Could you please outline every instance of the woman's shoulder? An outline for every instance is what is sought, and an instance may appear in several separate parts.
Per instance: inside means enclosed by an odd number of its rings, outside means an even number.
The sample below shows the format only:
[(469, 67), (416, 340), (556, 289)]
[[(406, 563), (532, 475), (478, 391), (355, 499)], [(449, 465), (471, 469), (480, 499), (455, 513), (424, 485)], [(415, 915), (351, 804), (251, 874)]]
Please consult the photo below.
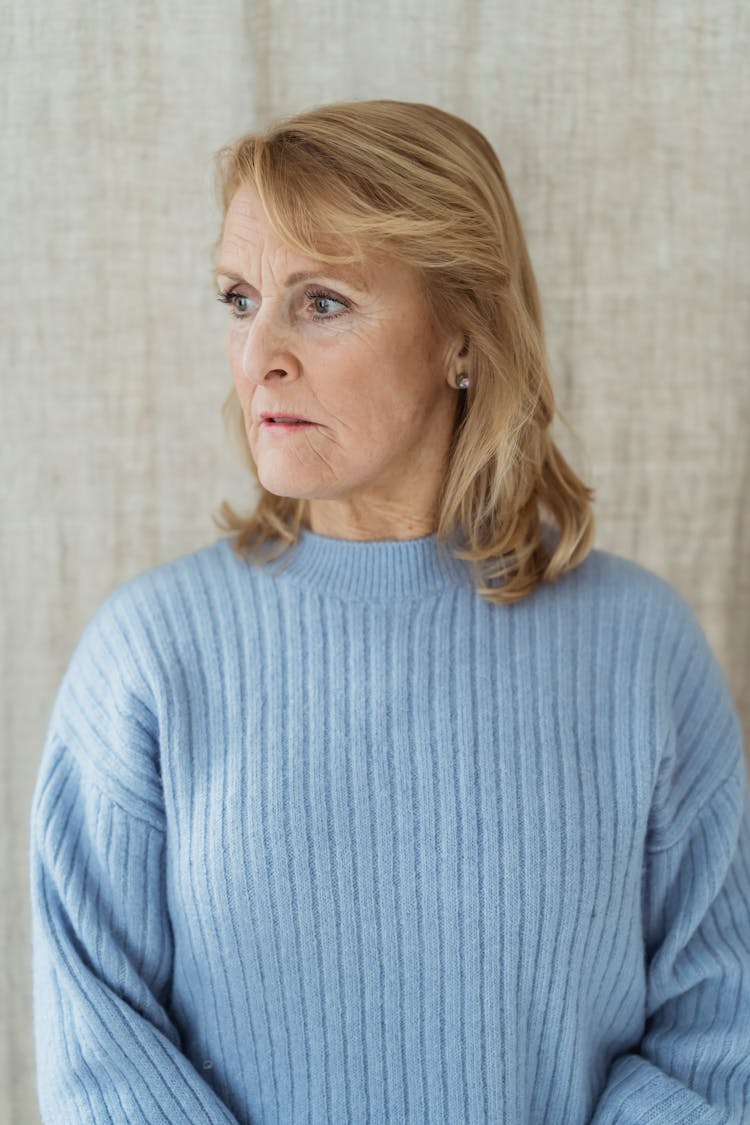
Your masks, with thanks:
[(656, 708), (658, 729), (679, 729), (688, 710), (699, 725), (711, 715), (730, 732), (729, 744), (732, 768), (737, 768), (742, 740), (738, 711), (724, 666), (714, 649), (697, 608), (675, 582), (646, 565), (607, 549), (593, 548), (579, 566), (561, 576), (557, 583), (544, 584), (550, 612), (546, 618), (551, 632), (558, 636), (561, 622), (567, 624), (576, 660), (582, 661), (586, 652), (601, 682), (606, 682), (607, 668), (615, 678), (611, 682), (626, 686), (622, 672), (627, 672), (629, 683), (636, 686), (647, 704)]
[(117, 584), (97, 602), (84, 622), (74, 648), (72, 663), (80, 661), (84, 653), (94, 657), (99, 664), (105, 662), (122, 670), (130, 652), (137, 654), (132, 671), (143, 673), (151, 666), (170, 660), (172, 653), (186, 648), (212, 624), (219, 628), (222, 614), (233, 612), (233, 600), (226, 591), (232, 580), (232, 572), (242, 564), (226, 537), (215, 541), (140, 570)]
[[(589, 603), (592, 610), (597, 606), (611, 610), (621, 608), (625, 612), (644, 612), (671, 617), (695, 617), (694, 611), (687, 598), (666, 575), (660, 573), (645, 564), (617, 552), (599, 547), (592, 547), (582, 562), (564, 573), (550, 583), (543, 583), (541, 588), (547, 591), (558, 600), (569, 598), (577, 608)], [(556, 544), (556, 533), (545, 527), (545, 540), (550, 547)]]
[[(678, 675), (683, 662), (699, 658), (714, 676), (719, 664), (697, 609), (689, 595), (678, 587), (675, 580), (643, 563), (611, 550), (593, 547), (583, 561), (551, 582), (542, 582), (538, 590), (541, 601), (536, 604), (550, 614), (550, 627), (556, 628), (562, 620), (575, 633), (588, 621), (599, 645), (615, 645), (619, 652), (629, 646), (635, 659), (649, 661), (654, 668), (668, 666), (672, 676)], [(597, 660), (602, 655), (597, 648)]]
[(113, 587), (96, 608), (95, 615), (123, 615), (137, 619), (142, 613), (151, 618), (154, 613), (175, 611), (178, 606), (197, 606), (210, 601), (217, 584), (230, 579), (233, 570), (242, 565), (242, 560), (232, 548), (228, 537), (224, 536), (203, 546), (181, 553), (149, 567), (143, 568)]

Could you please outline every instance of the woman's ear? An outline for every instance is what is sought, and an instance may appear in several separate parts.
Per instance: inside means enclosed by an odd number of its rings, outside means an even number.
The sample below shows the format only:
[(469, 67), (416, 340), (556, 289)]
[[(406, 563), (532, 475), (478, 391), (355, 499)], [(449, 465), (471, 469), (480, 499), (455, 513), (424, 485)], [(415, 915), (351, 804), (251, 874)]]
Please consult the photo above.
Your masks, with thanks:
[(459, 360), (468, 354), (469, 341), (467, 334), (462, 332), (453, 336), (451, 339), (449, 348), (447, 354), (448, 365), (451, 369), (457, 362), (459, 367), (461, 366)]

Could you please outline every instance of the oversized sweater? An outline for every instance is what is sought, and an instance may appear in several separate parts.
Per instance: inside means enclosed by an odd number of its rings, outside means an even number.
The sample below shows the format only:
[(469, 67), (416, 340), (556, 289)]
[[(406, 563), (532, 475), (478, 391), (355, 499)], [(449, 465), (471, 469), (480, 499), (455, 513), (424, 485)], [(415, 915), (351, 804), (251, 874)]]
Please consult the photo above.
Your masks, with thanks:
[(750, 790), (739, 719), (726, 680), (689, 603), (666, 579), (621, 556), (595, 548), (579, 566), (512, 605), (490, 604), (475, 591), (468, 563), (439, 548), (436, 537), (359, 542), (303, 532), (298, 547), (260, 567), (237, 556), (228, 537), (134, 575), (99, 602), (73, 649), (52, 708), (30, 812), (30, 870), (37, 1089), (43, 1120), (54, 1125), (221, 1125), (498, 1125), (690, 1125), (750, 1121)]

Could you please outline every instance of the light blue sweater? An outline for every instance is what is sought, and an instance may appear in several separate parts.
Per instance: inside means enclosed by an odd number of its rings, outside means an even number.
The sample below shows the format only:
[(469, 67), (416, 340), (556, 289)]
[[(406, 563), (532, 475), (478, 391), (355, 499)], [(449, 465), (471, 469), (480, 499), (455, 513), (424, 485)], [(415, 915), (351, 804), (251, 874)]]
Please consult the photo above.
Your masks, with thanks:
[(291, 1125), (497, 1125), (667, 1125), (750, 1121), (750, 792), (740, 722), (726, 681), (689, 603), (660, 576), (615, 554), (595, 549), (579, 567), (512, 606), (490, 605), (473, 590), (468, 563), (440, 553), (435, 537), (358, 542), (304, 533), (297, 551), (261, 569), (237, 557), (226, 538), (129, 578), (102, 601), (81, 633), (54, 702), (31, 807), (30, 855), (37, 1088), (44, 1121), (52, 1124)]

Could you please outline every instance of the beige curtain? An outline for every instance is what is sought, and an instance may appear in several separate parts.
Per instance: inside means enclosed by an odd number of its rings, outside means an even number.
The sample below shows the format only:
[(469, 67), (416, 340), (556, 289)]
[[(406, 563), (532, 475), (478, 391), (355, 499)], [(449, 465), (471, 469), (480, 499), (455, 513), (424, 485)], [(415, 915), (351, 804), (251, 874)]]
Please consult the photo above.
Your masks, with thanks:
[(253, 499), (243, 469), (223, 432), (219, 410), (230, 383), (224, 348), (226, 310), (215, 301), (209, 273), (219, 211), (211, 187), (211, 154), (219, 145), (283, 112), (333, 100), (379, 97), (431, 102), (471, 119), (495, 145), (521, 213), (541, 290), (558, 400), (579, 440), (556, 422), (559, 443), (583, 477), (597, 489), (598, 547), (628, 556), (663, 575), (690, 599), (719, 658), (750, 736), (750, 349), (749, 326), (750, 260), (748, 139), (750, 18), (746, 4), (669, 0), (659, 3), (443, 1), (431, 4), (256, 2), (2, 3), (2, 286), (2, 370), (3, 810), (4, 883), (0, 988), (0, 1119), (19, 1125), (38, 1121), (31, 1019), (27, 838), (29, 807), (46, 724), (60, 676), (85, 621), (113, 586), (139, 571), (216, 538), (210, 516), (224, 496), (238, 503)]

